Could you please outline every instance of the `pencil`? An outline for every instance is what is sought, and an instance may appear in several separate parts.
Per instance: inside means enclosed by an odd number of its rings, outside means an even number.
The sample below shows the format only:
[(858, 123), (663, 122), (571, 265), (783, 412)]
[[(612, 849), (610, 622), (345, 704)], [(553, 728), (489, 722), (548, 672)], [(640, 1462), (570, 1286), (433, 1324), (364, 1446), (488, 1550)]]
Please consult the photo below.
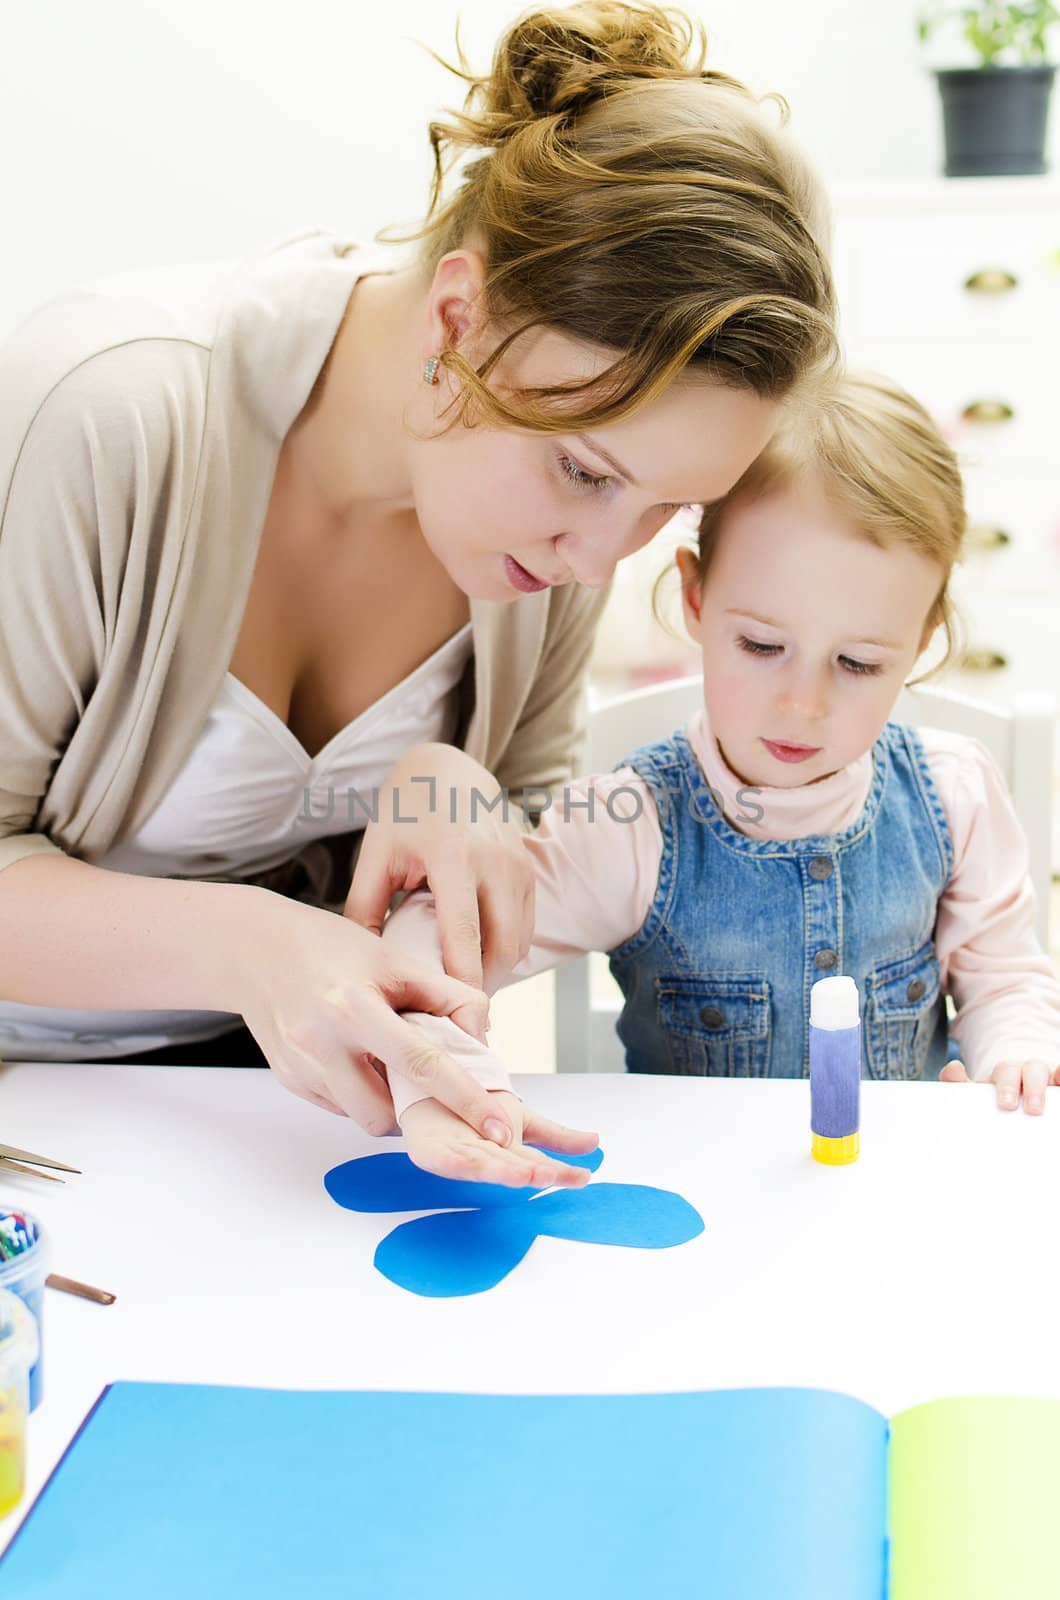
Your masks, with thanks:
[(115, 1302), (116, 1296), (111, 1292), (56, 1274), (49, 1274), (45, 1280), (48, 1287), (103, 1305), (109, 1305)]

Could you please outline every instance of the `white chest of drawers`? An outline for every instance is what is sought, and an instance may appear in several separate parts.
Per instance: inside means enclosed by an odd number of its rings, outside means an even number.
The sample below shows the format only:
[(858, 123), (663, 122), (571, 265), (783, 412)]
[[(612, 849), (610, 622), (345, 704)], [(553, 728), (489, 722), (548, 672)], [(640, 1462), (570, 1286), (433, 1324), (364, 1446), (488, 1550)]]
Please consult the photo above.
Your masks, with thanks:
[(1027, 178), (836, 186), (832, 191), (836, 222), (834, 252), (844, 348), (850, 365), (874, 367), (904, 383), (927, 405), (961, 456), (970, 513), (968, 552), (953, 585), (966, 636), (957, 661), (945, 670), (945, 681), (979, 697), (1008, 699), (1016, 690), (1044, 687), (1060, 697), (1060, 185), (1052, 180)]

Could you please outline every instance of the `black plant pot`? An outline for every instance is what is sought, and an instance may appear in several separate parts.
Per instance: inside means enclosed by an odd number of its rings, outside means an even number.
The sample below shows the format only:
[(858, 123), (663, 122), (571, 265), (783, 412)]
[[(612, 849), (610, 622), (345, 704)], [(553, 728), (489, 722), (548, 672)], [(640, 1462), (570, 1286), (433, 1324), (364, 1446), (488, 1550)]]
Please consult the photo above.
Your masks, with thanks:
[(942, 102), (945, 150), (945, 172), (947, 176), (1038, 174), (1046, 172), (1044, 149), (1049, 99), (1056, 67), (1050, 65), (937, 70), (937, 75)]

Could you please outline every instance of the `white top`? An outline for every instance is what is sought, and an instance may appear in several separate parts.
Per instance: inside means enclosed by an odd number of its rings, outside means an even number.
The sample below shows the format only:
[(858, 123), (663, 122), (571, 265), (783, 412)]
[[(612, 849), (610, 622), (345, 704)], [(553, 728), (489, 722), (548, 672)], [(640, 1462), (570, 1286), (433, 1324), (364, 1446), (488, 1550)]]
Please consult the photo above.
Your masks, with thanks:
[[(311, 758), (284, 721), (229, 672), (195, 746), (169, 790), (136, 835), (106, 853), (98, 866), (145, 876), (246, 877), (290, 860), (311, 840), (364, 828), (375, 793), (398, 758), (413, 745), (426, 741), (450, 742), (456, 730), (458, 684), (473, 647), (469, 622), (414, 671), (344, 727)], [(0, 1058), (30, 1060), (102, 1059), (215, 1036), (236, 1025), (228, 1013), (209, 1011), (131, 1011), (77, 1010), (25, 1005), (0, 1001)]]

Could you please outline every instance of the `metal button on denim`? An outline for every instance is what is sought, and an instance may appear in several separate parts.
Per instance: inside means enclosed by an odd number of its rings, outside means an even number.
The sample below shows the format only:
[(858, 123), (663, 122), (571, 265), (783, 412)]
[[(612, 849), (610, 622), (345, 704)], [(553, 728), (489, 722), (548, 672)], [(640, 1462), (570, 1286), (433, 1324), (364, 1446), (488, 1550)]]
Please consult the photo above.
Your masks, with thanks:
[(808, 868), (811, 878), (820, 881), (828, 879), (834, 871), (834, 864), (828, 856), (816, 856), (811, 859)]
[(838, 962), (838, 955), (834, 950), (826, 949), (817, 952), (814, 958), (815, 966), (819, 969), (830, 969), (836, 966)]
[(910, 982), (907, 989), (907, 998), (911, 1003), (921, 999), (925, 992), (925, 985), (922, 979), (917, 978)]
[(703, 1007), (700, 1013), (701, 1020), (706, 1027), (713, 1029), (720, 1028), (724, 1022), (724, 1013), (718, 1006), (708, 1005)]

